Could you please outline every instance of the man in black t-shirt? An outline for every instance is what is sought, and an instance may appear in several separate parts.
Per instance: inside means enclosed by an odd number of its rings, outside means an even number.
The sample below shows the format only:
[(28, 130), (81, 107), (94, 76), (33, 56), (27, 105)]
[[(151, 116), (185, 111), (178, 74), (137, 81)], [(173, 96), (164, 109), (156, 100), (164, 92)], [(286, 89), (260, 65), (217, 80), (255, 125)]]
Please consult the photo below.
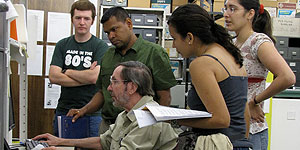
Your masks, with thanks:
[[(96, 14), (94, 5), (87, 0), (80, 0), (73, 3), (71, 10), (71, 19), (75, 30), (75, 34), (61, 40), (56, 44), (51, 63), (49, 73), (49, 78), (51, 83), (61, 85), (61, 93), (55, 115), (53, 124), (54, 134), (58, 137), (57, 122), (57, 116), (66, 115), (71, 108), (80, 108), (86, 105), (91, 99), (98, 89), (95, 85), (100, 69), (100, 62), (104, 54), (108, 48), (107, 44), (90, 33), (90, 27), (92, 26)], [(94, 113), (86, 114), (90, 116), (90, 132), (89, 137), (98, 136), (98, 128), (101, 121), (100, 110)]]

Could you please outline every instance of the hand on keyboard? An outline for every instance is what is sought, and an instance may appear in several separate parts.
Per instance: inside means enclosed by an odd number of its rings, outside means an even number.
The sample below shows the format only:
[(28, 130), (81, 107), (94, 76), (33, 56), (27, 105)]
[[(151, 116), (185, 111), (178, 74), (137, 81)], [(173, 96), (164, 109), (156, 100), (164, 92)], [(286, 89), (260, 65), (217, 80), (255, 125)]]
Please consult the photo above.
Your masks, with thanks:
[(39, 150), (46, 147), (48, 147), (50, 146), (46, 143), (41, 142), (39, 141), (28, 139), (25, 141), (26, 147), (26, 149), (29, 150)]

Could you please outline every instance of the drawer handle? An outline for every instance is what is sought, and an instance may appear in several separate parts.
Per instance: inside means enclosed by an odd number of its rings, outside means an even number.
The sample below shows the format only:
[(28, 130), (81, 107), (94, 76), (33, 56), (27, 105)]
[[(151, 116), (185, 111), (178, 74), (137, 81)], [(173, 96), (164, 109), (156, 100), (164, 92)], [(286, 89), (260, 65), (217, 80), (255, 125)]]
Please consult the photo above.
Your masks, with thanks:
[(141, 22), (141, 19), (135, 19), (135, 22)]
[(296, 66), (296, 63), (295, 62), (291, 62), (290, 61), (289, 66), (294, 67)]
[(285, 42), (283, 41), (279, 41), (280, 45), (284, 45)]
[(153, 23), (155, 21), (152, 19), (148, 19), (147, 22), (149, 23)]

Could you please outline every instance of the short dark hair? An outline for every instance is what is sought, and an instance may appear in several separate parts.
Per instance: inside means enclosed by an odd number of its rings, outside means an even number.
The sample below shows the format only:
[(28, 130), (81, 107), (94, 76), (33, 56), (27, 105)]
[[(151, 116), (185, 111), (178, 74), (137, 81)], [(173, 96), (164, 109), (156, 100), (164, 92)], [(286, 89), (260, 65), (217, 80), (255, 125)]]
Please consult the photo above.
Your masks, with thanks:
[(122, 79), (127, 81), (128, 82), (132, 82), (138, 85), (137, 91), (136, 92), (140, 94), (142, 96), (146, 96), (146, 95), (150, 96), (154, 96), (154, 92), (152, 88), (152, 82), (153, 84), (152, 75), (150, 69), (145, 65), (142, 63), (138, 61), (129, 61), (118, 64), (118, 66), (122, 66), (124, 67), (122, 70), (120, 75)]
[(116, 7), (112, 7), (105, 11), (101, 19), (101, 23), (103, 24), (109, 20), (110, 18), (114, 16), (115, 18), (116, 16), (117, 21), (125, 22), (127, 18), (130, 18), (128, 12), (123, 8), (119, 6), (114, 6)]
[(75, 9), (83, 11), (87, 10), (91, 10), (92, 12), (92, 18), (94, 21), (96, 14), (96, 12), (94, 4), (92, 3), (88, 0), (79, 0), (75, 2), (74, 2), (71, 7), (70, 14), (71, 12), (71, 18), (73, 18)]

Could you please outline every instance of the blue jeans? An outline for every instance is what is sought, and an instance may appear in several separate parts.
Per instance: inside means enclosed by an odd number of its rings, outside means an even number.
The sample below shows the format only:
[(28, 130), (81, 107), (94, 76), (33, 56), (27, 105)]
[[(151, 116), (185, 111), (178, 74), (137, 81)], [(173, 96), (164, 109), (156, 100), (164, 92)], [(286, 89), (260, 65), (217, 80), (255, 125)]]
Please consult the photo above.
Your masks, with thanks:
[(250, 134), (249, 136), (249, 140), (253, 145), (253, 146), (252, 150), (267, 150), (268, 146), (268, 129), (266, 129), (258, 133), (254, 134)]
[[(90, 121), (89, 123), (90, 125), (89, 132), (90, 130), (89, 137), (95, 137), (99, 136), (98, 131), (99, 133), (99, 126), (101, 122), (102, 119), (100, 115), (98, 116), (90, 116)], [(53, 129), (54, 135), (58, 137), (59, 136), (58, 131), (58, 129), (57, 116), (66, 115), (66, 113), (63, 113), (56, 110), (55, 117), (54, 115), (53, 122)]]

